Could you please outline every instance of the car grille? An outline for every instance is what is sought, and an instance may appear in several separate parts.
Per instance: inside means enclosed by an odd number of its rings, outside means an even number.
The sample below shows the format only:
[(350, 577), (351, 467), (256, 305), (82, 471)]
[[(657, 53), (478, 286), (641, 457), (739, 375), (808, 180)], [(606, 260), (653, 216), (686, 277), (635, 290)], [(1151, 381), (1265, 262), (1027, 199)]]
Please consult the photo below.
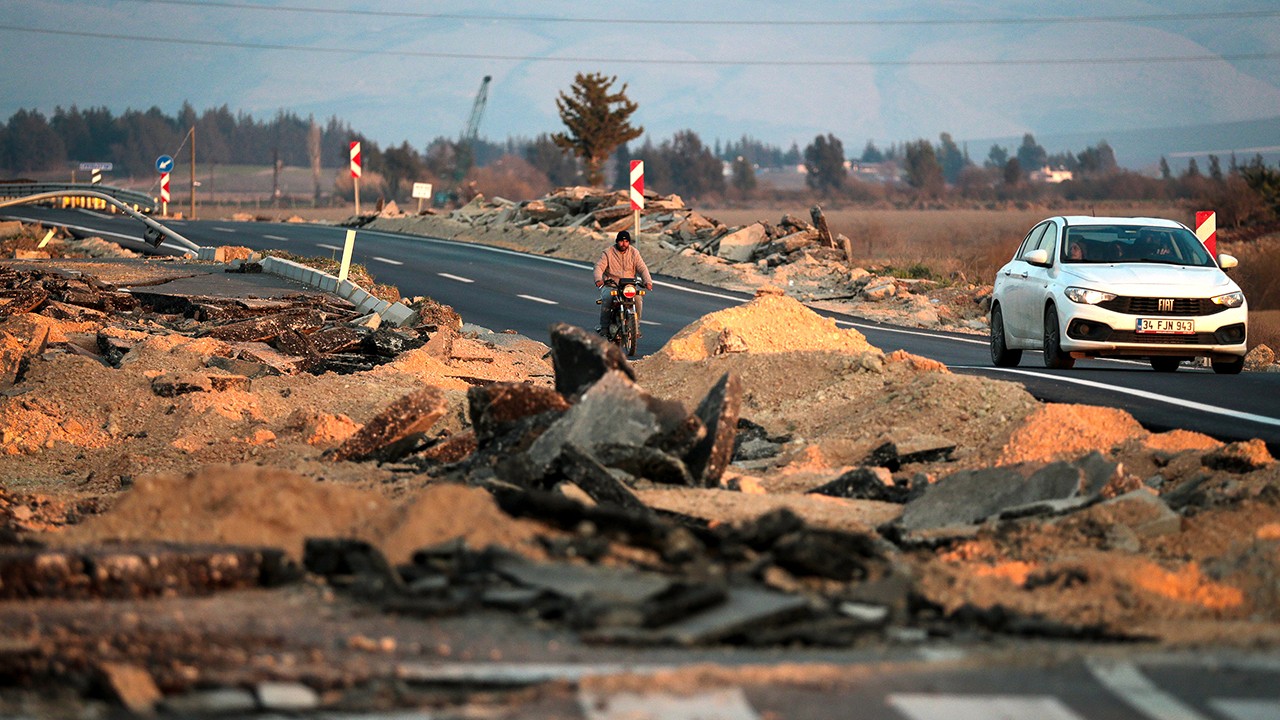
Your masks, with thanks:
[(1168, 298), (1148, 297), (1116, 297), (1115, 299), (1098, 303), (1098, 306), (1122, 314), (1149, 316), (1202, 316), (1215, 314), (1228, 308), (1217, 304), (1206, 298), (1173, 298), (1173, 309), (1162, 311), (1159, 306), (1161, 300)]
[(1141, 334), (1128, 330), (1113, 330), (1107, 340), (1108, 342), (1121, 343), (1155, 344), (1168, 345), (1214, 345), (1219, 343), (1213, 333), (1199, 333), (1187, 335), (1167, 334), (1151, 334), (1145, 333)]

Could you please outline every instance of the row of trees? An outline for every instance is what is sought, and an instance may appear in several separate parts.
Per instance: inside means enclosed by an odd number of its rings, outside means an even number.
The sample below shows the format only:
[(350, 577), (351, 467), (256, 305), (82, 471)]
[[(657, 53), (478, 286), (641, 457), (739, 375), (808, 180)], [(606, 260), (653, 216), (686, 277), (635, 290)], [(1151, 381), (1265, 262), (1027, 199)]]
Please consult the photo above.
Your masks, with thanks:
[(146, 111), (128, 110), (116, 117), (108, 108), (56, 108), (51, 118), (32, 110), (20, 110), (0, 127), (0, 168), (19, 174), (57, 169), (80, 162), (110, 162), (124, 174), (152, 173), (154, 158), (166, 154), (174, 155), (189, 142), (189, 134), (194, 127), (200, 158), (207, 162), (226, 164), (281, 164), (308, 167), (318, 161), (322, 167), (345, 165), (347, 141), (368, 141), (335, 117), (323, 124), (282, 111), (270, 120), (260, 121), (245, 113), (233, 114), (226, 105), (199, 113), (185, 103), (176, 116), (167, 116), (156, 106)]
[[(1225, 171), (1218, 157), (1210, 156), (1206, 175), (1193, 159), (1184, 173), (1176, 178), (1162, 159), (1160, 179), (1120, 170), (1112, 149), (1104, 140), (1079, 152), (1049, 153), (1028, 133), (1016, 148), (993, 145), (980, 164), (946, 132), (935, 143), (923, 138), (881, 149), (870, 140), (852, 165), (841, 140), (833, 134), (819, 135), (801, 151), (797, 144), (786, 150), (746, 137), (708, 147), (693, 130), (683, 130), (658, 143), (647, 137), (638, 149), (629, 144), (643, 135), (643, 128), (630, 124), (638, 106), (627, 97), (625, 84), (615, 90), (616, 77), (579, 73), (570, 89), (556, 100), (565, 131), (496, 143), (481, 140), (466, 146), (453, 138), (437, 137), (421, 153), (407, 142), (383, 149), (334, 117), (322, 125), (283, 111), (265, 122), (224, 107), (198, 113), (187, 103), (174, 118), (155, 108), (114, 116), (106, 108), (56, 110), (51, 118), (22, 109), (0, 127), (0, 167), (19, 174), (58, 168), (79, 161), (110, 161), (126, 174), (150, 174), (155, 156), (178, 153), (194, 127), (204, 162), (259, 165), (268, 157), (274, 165), (311, 166), (317, 178), (316, 197), (320, 198), (320, 167), (345, 167), (347, 142), (361, 140), (369, 192), (404, 200), (413, 182), (428, 181), (449, 189), (460, 167), (472, 166), (467, 185), (491, 194), (533, 198), (555, 186), (582, 183), (601, 185), (611, 163), (613, 187), (626, 187), (629, 159), (645, 159), (647, 185), (697, 201), (734, 196), (745, 199), (757, 191), (756, 169), (803, 164), (808, 189), (828, 198), (916, 203), (958, 198), (969, 200), (1031, 200), (1051, 194), (1071, 200), (1209, 198), (1226, 211), (1226, 223), (1279, 209), (1280, 172), (1267, 169), (1259, 157), (1241, 167), (1233, 155)], [(1027, 182), (1031, 173), (1046, 167), (1070, 169), (1072, 180), (1053, 186)], [(864, 168), (874, 168), (876, 181), (861, 180)]]

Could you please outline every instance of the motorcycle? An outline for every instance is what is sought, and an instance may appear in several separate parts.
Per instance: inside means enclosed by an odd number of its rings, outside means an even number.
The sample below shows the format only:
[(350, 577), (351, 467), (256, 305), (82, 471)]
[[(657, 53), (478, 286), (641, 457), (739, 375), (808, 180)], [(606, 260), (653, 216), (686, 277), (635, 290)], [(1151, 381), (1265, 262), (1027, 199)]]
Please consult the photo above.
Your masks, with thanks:
[[(637, 278), (623, 278), (615, 282), (608, 281), (608, 285), (612, 288), (610, 294), (612, 299), (610, 308), (608, 327), (604, 328), (605, 339), (623, 349), (630, 358), (635, 356), (639, 334), (639, 323), (637, 309), (637, 298), (646, 293)], [(601, 304), (603, 300), (598, 299), (596, 304)]]

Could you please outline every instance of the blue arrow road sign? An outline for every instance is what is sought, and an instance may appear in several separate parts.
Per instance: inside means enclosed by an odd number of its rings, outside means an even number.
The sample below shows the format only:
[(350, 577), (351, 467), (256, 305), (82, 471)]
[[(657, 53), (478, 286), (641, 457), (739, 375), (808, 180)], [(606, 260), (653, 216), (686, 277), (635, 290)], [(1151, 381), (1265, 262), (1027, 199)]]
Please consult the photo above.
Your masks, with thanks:
[(168, 155), (161, 155), (156, 160), (155, 166), (159, 173), (167, 173), (172, 171), (174, 165), (174, 161), (172, 157)]

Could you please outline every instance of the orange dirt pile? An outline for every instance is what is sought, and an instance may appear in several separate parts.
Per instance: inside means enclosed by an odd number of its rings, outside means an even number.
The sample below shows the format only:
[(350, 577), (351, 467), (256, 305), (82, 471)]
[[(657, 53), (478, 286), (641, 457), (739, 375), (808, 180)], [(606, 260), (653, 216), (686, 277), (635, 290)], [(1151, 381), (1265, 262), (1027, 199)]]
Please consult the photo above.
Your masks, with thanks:
[(748, 303), (706, 315), (678, 332), (658, 353), (676, 361), (698, 361), (714, 356), (720, 343), (721, 334), (727, 332), (740, 339), (749, 353), (764, 353), (811, 351), (829, 351), (847, 353), (860, 353), (874, 349), (859, 331), (852, 329), (840, 329), (833, 320), (823, 318), (793, 299), (777, 294), (761, 294)]
[(1129, 438), (1148, 435), (1147, 431), (1128, 413), (1118, 409), (1076, 404), (1048, 404), (1039, 407), (1013, 435), (1000, 454), (998, 463), (1002, 465), (1076, 457), (1091, 450), (1100, 449), (1107, 452)]
[(46, 539), (60, 545), (88, 545), (117, 540), (135, 540), (225, 544), (280, 548), (300, 560), (306, 538), (337, 537), (362, 539), (379, 548), (392, 563), (409, 562), (415, 550), (460, 538), (475, 550), (495, 545), (536, 555), (535, 537), (548, 534), (546, 528), (538, 523), (510, 518), (498, 509), (491, 495), (482, 489), (445, 484), (429, 486), (397, 503), (378, 492), (316, 481), (287, 470), (246, 465), (212, 467), (186, 474), (160, 474), (140, 478), (108, 511)]

